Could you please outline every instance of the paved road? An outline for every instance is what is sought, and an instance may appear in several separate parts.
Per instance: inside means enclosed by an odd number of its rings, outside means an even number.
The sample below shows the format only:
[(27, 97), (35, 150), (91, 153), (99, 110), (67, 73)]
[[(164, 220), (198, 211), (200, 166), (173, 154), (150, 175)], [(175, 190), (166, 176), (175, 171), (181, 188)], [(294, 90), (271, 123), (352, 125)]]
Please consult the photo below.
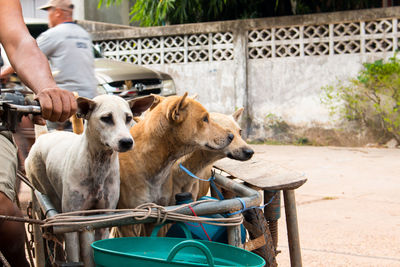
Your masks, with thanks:
[[(263, 153), (269, 161), (305, 173), (308, 179), (306, 183), (296, 191), (296, 197), (302, 253), (303, 266), (400, 266), (400, 149), (352, 148), (297, 146), (276, 146), (254, 145), (256, 153)], [(282, 217), (279, 221), (279, 237), (278, 246), (282, 252), (277, 258), (279, 266), (290, 266), (283, 206)]]

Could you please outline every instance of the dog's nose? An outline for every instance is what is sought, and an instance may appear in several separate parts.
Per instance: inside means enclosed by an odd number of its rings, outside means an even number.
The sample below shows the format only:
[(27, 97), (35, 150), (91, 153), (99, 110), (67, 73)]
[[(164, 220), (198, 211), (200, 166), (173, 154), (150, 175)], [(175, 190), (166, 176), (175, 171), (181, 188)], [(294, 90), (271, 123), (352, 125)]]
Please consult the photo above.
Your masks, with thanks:
[(244, 151), (243, 152), (246, 158), (249, 159), (251, 158), (254, 153), (254, 151), (250, 148), (246, 148), (242, 150)]
[(119, 147), (122, 152), (126, 151), (132, 148), (133, 144), (133, 140), (130, 138), (124, 138), (120, 140), (119, 141)]
[(230, 134), (229, 132), (228, 137), (229, 142), (232, 142), (233, 138), (234, 140), (234, 136), (231, 132)]

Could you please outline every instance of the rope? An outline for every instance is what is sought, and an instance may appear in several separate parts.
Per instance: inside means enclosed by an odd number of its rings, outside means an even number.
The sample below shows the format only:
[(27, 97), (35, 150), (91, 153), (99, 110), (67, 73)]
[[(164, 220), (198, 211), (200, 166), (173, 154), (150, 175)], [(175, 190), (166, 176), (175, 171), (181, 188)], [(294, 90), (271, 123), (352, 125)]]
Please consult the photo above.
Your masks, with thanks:
[(185, 168), (180, 162), (179, 167), (190, 176), (193, 178), (203, 181), (208, 182), (210, 182), (210, 184), (217, 193), (220, 200), (223, 200), (224, 198), (222, 194), (218, 189), (214, 181), (215, 179), (214, 175), (214, 171), (212, 171), (212, 175), (210, 178), (206, 179), (199, 178), (199, 177), (194, 174), (186, 168)]
[(259, 209), (263, 209), (267, 206), (273, 201), (277, 194), (278, 193), (275, 193), (266, 204), (260, 206), (254, 207), (256, 206), (249, 207), (247, 208), (244, 200), (240, 198), (234, 198), (238, 200), (242, 203), (243, 208), (241, 210), (231, 213), (226, 214), (229, 216), (244, 212), (244, 211), (255, 208)]
[[(128, 218), (133, 218), (139, 221), (145, 220), (151, 218), (156, 219), (156, 223), (159, 224), (163, 223), (167, 220), (175, 221), (199, 223), (204, 223), (213, 225), (236, 226), (242, 224), (243, 220), (242, 216), (231, 218), (217, 218), (201, 217), (181, 214), (177, 212), (178, 210), (197, 205), (204, 202), (217, 201), (219, 200), (203, 200), (185, 204), (168, 211), (162, 206), (152, 203), (147, 203), (140, 205), (134, 209), (107, 209), (89, 210), (61, 213), (44, 220), (37, 220), (17, 217), (0, 215), (0, 219), (31, 223), (36, 224), (40, 224), (42, 228), (45, 228), (57, 226), (71, 226), (82, 225), (82, 223), (91, 224), (101, 222), (106, 222)], [(24, 174), (18, 170), (17, 176), (32, 189), (35, 189)], [(85, 216), (87, 215), (95, 215), (93, 214), (99, 215), (94, 218)], [(212, 176), (207, 181), (212, 181), (216, 178)], [(180, 167), (184, 167), (180, 163)], [(191, 172), (185, 168), (187, 172)], [(207, 180), (197, 178), (204, 181)], [(196, 177), (193, 173), (192, 176)]]
[(217, 194), (219, 199), (220, 200), (224, 200), (224, 196), (223, 195), (219, 190), (217, 186), (214, 181), (215, 179), (214, 175), (215, 173), (216, 172), (212, 171), (212, 178), (214, 179), (210, 180), (210, 184), (211, 186)]
[(29, 223), (40, 224), (44, 224), (44, 221), (40, 220), (37, 220), (24, 217), (18, 217), (12, 216), (0, 215), (0, 220), (16, 221), (19, 222)]
[(200, 178), (191, 172), (180, 163), (179, 166), (180, 168), (190, 176), (193, 178), (203, 181), (208, 182), (214, 179), (215, 179), (212, 175), (210, 178), (206, 179), (204, 179)]
[[(157, 205), (153, 203), (149, 203), (141, 205), (134, 209), (109, 209), (89, 210), (61, 213), (44, 220), (39, 220), (9, 216), (0, 215), (0, 219), (39, 224), (44, 228), (59, 226), (71, 226), (82, 225), (82, 223), (89, 224), (104, 222), (129, 218), (133, 218), (139, 221), (145, 220), (151, 218), (156, 218), (159, 225), (167, 220), (175, 221), (199, 223), (205, 223), (214, 225), (235, 226), (239, 225), (243, 222), (243, 217), (227, 218), (217, 218), (199, 217), (191, 215), (186, 215), (178, 213), (177, 211), (185, 208), (190, 205), (194, 206), (204, 202), (213, 202), (218, 200), (203, 200), (181, 205), (180, 206), (168, 211), (162, 206)], [(95, 217), (87, 217), (87, 215), (99, 215)]]
[(0, 252), (0, 259), (4, 266), (5, 267), (11, 267), (11, 266), (8, 262), (4, 255), (3, 255), (1, 251)]
[[(198, 179), (202, 181), (208, 181), (211, 183), (210, 184), (217, 193), (220, 200), (223, 200), (224, 198), (222, 194), (218, 189), (214, 181), (215, 179), (214, 175), (215, 171), (212, 171), (212, 175), (211, 177), (207, 179), (203, 179), (198, 177), (194, 174), (191, 172), (180, 163), (179, 167), (190, 176), (193, 178)], [(259, 209), (263, 209), (273, 201), (276, 195), (276, 192), (266, 204), (260, 206), (256, 206), (246, 207), (246, 205), (245, 201), (241, 198), (235, 198), (240, 201), (243, 207), (243, 208), (235, 212), (231, 213), (228, 213), (225, 215), (230, 216), (235, 215), (243, 212), (247, 210), (255, 208)]]
[[(202, 223), (199, 223), (199, 224), (201, 227), (203, 231), (207, 237), (209, 241), (213, 241), (212, 240), (209, 236)], [(190, 210), (191, 210), (194, 215), (194, 216), (198, 216), (197, 215), (191, 206), (189, 205)]]
[[(201, 201), (193, 202), (189, 204), (184, 204), (178, 207), (168, 211), (162, 206), (157, 205), (153, 203), (149, 203), (138, 206), (136, 209), (112, 209), (90, 210), (61, 213), (45, 220), (41, 227), (45, 228), (57, 226), (67, 226), (82, 225), (82, 223), (89, 224), (129, 218), (133, 218), (138, 221), (145, 220), (149, 218), (156, 218), (158, 224), (165, 222), (166, 220), (186, 222), (205, 223), (214, 225), (235, 226), (240, 225), (243, 220), (243, 216), (232, 218), (217, 218), (199, 217), (191, 215), (187, 215), (181, 214), (175, 211), (188, 207), (190, 205), (194, 206), (204, 202), (215, 201), (217, 200), (203, 200)], [(86, 216), (84, 215), (98, 214), (95, 218)]]
[(29, 180), (24, 174), (24, 173), (19, 170), (17, 172), (17, 177), (20, 179), (28, 186), (32, 189), (34, 190), (36, 189)]

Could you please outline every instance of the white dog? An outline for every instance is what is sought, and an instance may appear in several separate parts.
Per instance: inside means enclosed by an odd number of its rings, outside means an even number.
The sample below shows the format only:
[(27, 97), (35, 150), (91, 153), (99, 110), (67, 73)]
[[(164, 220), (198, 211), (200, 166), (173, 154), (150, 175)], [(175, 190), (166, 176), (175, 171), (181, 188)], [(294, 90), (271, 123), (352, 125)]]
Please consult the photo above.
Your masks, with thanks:
[[(79, 210), (116, 208), (119, 197), (120, 183), (118, 152), (124, 152), (132, 149), (134, 142), (129, 130), (132, 125), (132, 117), (140, 115), (144, 111), (153, 103), (154, 97), (150, 96), (134, 99), (128, 102), (118, 96), (101, 95), (92, 100), (85, 98), (78, 98), (78, 115), (86, 119), (87, 123), (83, 135), (78, 135), (70, 132), (58, 131), (41, 135), (32, 147), (25, 163), (27, 175), (37, 189), (48, 196), (58, 211), (66, 212)], [(96, 240), (108, 236), (108, 230), (96, 231)], [(66, 240), (77, 237), (69, 237), (67, 233)]]

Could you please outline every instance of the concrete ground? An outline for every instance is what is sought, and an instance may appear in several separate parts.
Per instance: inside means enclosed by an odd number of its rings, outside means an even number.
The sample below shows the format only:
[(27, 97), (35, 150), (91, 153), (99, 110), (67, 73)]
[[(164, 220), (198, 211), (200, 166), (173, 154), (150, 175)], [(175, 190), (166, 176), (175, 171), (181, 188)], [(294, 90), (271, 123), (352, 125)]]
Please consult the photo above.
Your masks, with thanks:
[[(297, 146), (280, 146), (254, 145), (256, 153), (261, 153), (272, 163), (305, 173), (308, 180), (303, 186), (296, 190), (297, 211), (302, 253), (303, 266), (400, 266), (400, 149), (352, 148)], [(284, 208), (282, 207), (282, 216), (279, 222), (279, 239), (278, 244), (281, 251), (277, 258), (278, 266), (290, 266), (286, 229)], [(30, 197), (27, 187), (22, 187), (21, 198), (25, 200)]]
[[(400, 266), (400, 149), (354, 148), (297, 146), (276, 146), (254, 145), (256, 153), (264, 153), (267, 160), (273, 163), (299, 171), (304, 172), (308, 180), (304, 185), (296, 190), (297, 211), (303, 266)], [(282, 216), (279, 222), (279, 237), (278, 246), (282, 252), (277, 256), (278, 266), (290, 266), (290, 260), (287, 240), (284, 207), (282, 207)]]

